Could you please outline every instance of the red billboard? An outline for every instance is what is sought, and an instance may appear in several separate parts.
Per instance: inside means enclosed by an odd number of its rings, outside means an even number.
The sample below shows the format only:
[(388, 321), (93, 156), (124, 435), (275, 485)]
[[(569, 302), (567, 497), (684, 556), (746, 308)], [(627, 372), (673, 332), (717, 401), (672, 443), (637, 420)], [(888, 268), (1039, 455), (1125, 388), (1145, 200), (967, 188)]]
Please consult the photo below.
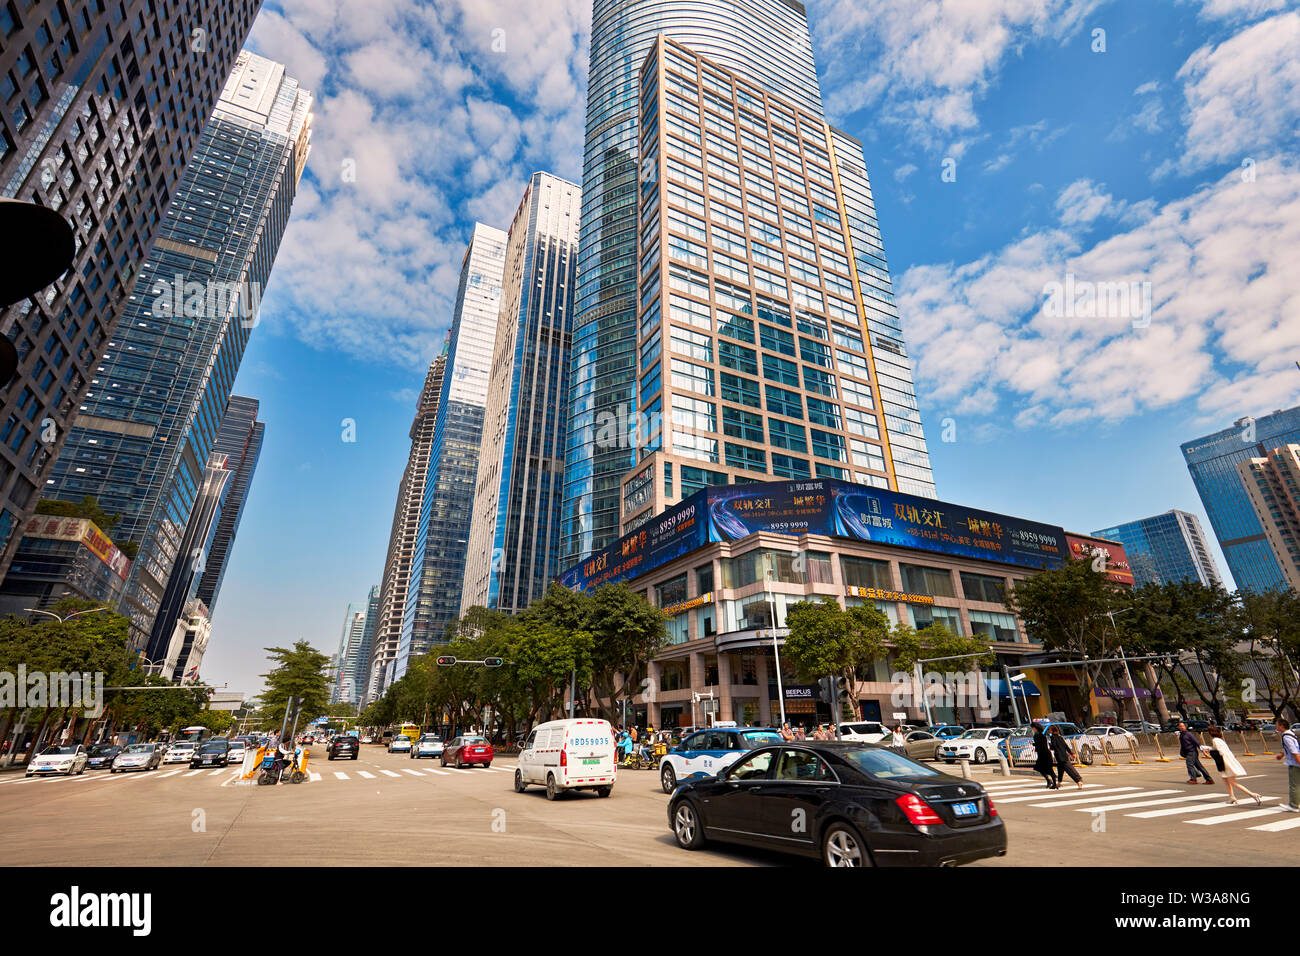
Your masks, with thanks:
[(1131, 587), (1136, 582), (1122, 543), (1066, 532), (1066, 540), (1070, 558), (1074, 560), (1088, 560), (1092, 562), (1095, 569), (1104, 572), (1109, 580)]

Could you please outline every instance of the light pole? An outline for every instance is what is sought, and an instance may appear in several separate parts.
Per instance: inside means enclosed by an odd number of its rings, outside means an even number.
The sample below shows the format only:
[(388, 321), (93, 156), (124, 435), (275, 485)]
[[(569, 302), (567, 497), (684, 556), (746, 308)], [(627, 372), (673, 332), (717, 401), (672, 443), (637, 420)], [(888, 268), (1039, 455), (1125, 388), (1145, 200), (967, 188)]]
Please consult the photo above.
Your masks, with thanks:
[[(1021, 684), (1026, 680), (1026, 676), (1023, 672), (1008, 678), (1011, 684), (1011, 693), (1013, 708), (1015, 708), (1015, 686)], [(1024, 703), (1026, 710), (1026, 720), (1025, 727), (1031, 723), (1027, 697), (1027, 692), (1021, 687), (1022, 696), (1024, 697)], [(1015, 716), (1018, 722), (1018, 709)]]
[(48, 615), (56, 619), (61, 623), (65, 623), (69, 620), (82, 614), (91, 613), (99, 611), (108, 610), (107, 605), (94, 608), (86, 609), (79, 611), (73, 612), (65, 616), (62, 616), (54, 612), (40, 609), (23, 609), (31, 613)]
[(769, 606), (769, 620), (771, 625), (776, 675), (778, 686), (778, 700), (782, 729), (786, 723), (786, 714), (784, 704), (784, 695), (776, 627), (775, 597), (771, 589), (774, 577), (774, 569), (769, 567), (766, 572), (766, 594)]
[[(1119, 652), (1123, 665), (1140, 723), (1145, 727), (1146, 722), (1145, 713), (1137, 694), (1135, 684), (1132, 678), (1130, 669), (1122, 645), (1118, 645)], [(1107, 613), (1118, 643), (1119, 635), (1114, 619), (1115, 614), (1120, 614), (1133, 610), (1132, 606), (1115, 611), (1108, 610)]]

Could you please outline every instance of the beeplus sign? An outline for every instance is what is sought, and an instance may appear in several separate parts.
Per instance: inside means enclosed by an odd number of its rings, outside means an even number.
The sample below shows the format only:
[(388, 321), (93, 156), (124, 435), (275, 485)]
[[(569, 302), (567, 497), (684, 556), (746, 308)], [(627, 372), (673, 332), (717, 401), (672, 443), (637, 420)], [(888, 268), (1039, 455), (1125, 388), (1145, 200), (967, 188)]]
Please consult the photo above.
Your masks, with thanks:
[(50, 925), (57, 928), (130, 927), (136, 937), (148, 936), (151, 931), (151, 893), (84, 893), (74, 884), (68, 893), (56, 893), (51, 898)]

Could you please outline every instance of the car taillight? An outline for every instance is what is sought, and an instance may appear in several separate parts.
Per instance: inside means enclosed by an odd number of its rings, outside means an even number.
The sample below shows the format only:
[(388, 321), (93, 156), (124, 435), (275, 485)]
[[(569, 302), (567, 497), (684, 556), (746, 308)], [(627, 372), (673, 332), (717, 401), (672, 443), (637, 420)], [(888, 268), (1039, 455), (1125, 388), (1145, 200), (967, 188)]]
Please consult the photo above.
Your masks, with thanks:
[(560, 765), (562, 767), (567, 767), (567, 752), (566, 748), (561, 750)]
[(929, 804), (914, 794), (904, 794), (895, 801), (911, 823), (918, 826), (942, 824), (943, 821)]
[(991, 797), (987, 797), (988, 805), (989, 816), (994, 817), (998, 815), (995, 807)]

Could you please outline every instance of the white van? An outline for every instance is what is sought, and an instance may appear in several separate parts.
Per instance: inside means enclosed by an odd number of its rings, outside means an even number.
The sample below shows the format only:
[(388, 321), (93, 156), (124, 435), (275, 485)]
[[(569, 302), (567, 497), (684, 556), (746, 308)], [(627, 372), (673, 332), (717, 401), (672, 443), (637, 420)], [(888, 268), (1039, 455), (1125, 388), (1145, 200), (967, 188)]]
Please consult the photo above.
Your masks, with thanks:
[(516, 792), (523, 792), (529, 784), (545, 785), (547, 799), (553, 800), (562, 792), (568, 790), (593, 789), (602, 797), (609, 797), (615, 782), (616, 765), (615, 746), (611, 726), (607, 720), (592, 718), (577, 718), (552, 721), (538, 725), (529, 735), (519, 756), (514, 782)]

